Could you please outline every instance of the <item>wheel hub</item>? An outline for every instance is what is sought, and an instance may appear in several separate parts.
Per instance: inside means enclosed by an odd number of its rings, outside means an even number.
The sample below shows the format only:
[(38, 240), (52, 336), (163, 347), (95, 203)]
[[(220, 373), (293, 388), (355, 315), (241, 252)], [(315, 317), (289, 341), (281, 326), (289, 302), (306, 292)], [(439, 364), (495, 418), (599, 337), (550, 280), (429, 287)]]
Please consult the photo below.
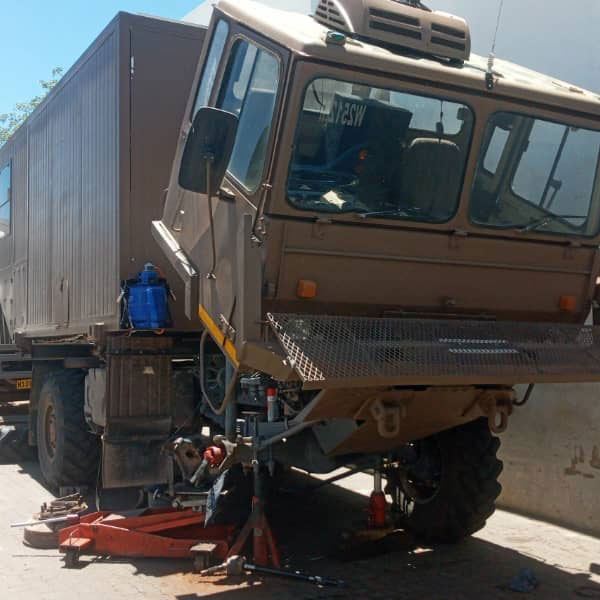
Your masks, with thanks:
[(442, 475), (442, 463), (440, 449), (434, 439), (430, 438), (408, 445), (398, 461), (384, 470), (388, 481), (386, 492), (391, 494), (397, 508), (405, 513), (410, 513), (416, 504), (425, 504), (433, 500), (439, 492)]

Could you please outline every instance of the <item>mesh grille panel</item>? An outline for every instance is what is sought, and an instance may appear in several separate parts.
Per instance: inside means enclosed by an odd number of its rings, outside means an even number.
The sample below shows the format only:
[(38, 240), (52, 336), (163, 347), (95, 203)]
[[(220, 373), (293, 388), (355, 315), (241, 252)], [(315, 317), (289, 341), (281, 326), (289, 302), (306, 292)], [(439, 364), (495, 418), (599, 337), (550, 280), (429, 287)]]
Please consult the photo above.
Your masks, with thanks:
[(600, 381), (600, 327), (544, 323), (524, 323), (346, 317), (282, 314), (269, 314), (268, 318), (290, 361), (307, 387), (363, 386), (385, 384), (431, 384), (512, 383), (586, 381)]

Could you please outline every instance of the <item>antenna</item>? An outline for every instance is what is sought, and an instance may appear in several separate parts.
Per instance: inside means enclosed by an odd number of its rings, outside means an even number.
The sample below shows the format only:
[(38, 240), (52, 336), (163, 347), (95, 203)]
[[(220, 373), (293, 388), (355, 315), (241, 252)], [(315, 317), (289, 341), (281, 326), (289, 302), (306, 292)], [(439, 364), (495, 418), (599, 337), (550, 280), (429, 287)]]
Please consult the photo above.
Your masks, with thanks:
[(491, 91), (494, 86), (494, 75), (493, 70), (497, 38), (502, 16), (504, 4), (504, 0), (500, 0), (497, 15), (495, 31), (494, 33), (491, 51), (488, 57), (488, 61), (486, 75), (486, 88)]
[(504, 0), (500, 0), (499, 5), (494, 36), (492, 45), (491, 54), (495, 55), (496, 44), (503, 11)]

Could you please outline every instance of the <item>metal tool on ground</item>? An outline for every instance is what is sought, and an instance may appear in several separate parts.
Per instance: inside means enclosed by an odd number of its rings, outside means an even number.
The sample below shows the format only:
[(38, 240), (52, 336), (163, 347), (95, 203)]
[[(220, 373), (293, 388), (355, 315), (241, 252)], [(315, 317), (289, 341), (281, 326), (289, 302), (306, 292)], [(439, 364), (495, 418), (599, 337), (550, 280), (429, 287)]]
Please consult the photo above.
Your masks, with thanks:
[(28, 521), (13, 523), (10, 524), (10, 528), (14, 528), (29, 527), (39, 525), (52, 525), (69, 523), (73, 524), (79, 522), (79, 515), (67, 515), (60, 517), (56, 517), (44, 519), (32, 519)]
[(10, 527), (24, 527), (23, 540), (26, 545), (40, 549), (53, 549), (58, 547), (58, 532), (61, 528), (77, 523), (81, 514), (88, 510), (88, 505), (80, 494), (72, 494), (42, 504), (39, 512), (34, 514), (32, 519), (22, 522), (12, 523)]
[(325, 586), (344, 586), (344, 581), (338, 579), (308, 574), (276, 568), (266, 567), (248, 563), (246, 557), (237, 555), (232, 555), (223, 564), (208, 568), (200, 572), (201, 575), (211, 575), (218, 574), (222, 572), (228, 576), (238, 576), (243, 575), (245, 571), (267, 574), (310, 582)]
[(33, 515), (34, 518), (28, 521), (11, 524), (11, 527), (22, 527), (33, 526), (41, 524), (59, 524), (70, 521), (77, 521), (80, 515), (88, 509), (88, 505), (80, 494), (73, 494), (71, 495), (57, 498), (48, 503), (44, 502), (41, 506), (39, 512)]

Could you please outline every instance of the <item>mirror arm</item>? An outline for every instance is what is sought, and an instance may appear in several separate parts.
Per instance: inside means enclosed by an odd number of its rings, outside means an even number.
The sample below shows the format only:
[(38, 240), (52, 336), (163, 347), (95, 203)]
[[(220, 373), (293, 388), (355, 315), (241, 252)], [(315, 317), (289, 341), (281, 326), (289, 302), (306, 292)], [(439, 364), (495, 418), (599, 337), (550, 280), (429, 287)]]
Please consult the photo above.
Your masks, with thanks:
[(266, 233), (264, 226), (263, 211), (268, 195), (272, 188), (271, 184), (266, 182), (262, 184), (262, 192), (251, 229), (251, 239), (253, 244), (260, 245), (264, 242), (263, 238)]
[(212, 264), (209, 272), (206, 276), (207, 279), (217, 279), (214, 272), (216, 268), (216, 246), (214, 226), (211, 179), (211, 168), (214, 161), (214, 154), (208, 153), (203, 157), (206, 162), (206, 173), (208, 206), (209, 214), (209, 222), (211, 242), (212, 252)]

